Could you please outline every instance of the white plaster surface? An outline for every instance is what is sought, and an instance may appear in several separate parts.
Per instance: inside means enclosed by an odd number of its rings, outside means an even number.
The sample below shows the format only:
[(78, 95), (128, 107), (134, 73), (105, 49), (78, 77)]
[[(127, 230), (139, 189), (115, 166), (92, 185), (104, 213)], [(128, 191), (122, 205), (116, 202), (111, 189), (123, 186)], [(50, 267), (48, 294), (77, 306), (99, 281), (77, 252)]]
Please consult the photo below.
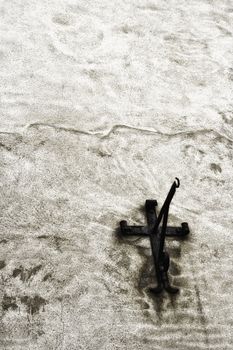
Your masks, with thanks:
[[(0, 0), (0, 273), (0, 350), (7, 350), (158, 350), (194, 350), (198, 349), (229, 350), (233, 349), (233, 280), (232, 189), (233, 99), (233, 2), (225, 0), (156, 1), (138, 0), (99, 1), (77, 0)], [(119, 239), (116, 229), (120, 220), (126, 219), (134, 225), (145, 222), (141, 209), (146, 198), (156, 198), (161, 205), (176, 175), (182, 181), (171, 206), (170, 224), (188, 221), (191, 231), (190, 238), (182, 242), (169, 240), (167, 248), (171, 256), (170, 278), (182, 289), (175, 298), (165, 294), (153, 298), (146, 290), (153, 276), (149, 245), (146, 239), (133, 240)]]

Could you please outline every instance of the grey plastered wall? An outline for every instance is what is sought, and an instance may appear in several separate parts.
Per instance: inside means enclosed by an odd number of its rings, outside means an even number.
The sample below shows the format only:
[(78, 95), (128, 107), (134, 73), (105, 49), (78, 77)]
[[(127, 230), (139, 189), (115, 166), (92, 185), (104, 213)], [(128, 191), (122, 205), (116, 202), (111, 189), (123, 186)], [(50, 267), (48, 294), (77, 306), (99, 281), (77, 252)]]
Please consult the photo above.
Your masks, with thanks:
[[(211, 349), (218, 350), (232, 349), (232, 271), (232, 156), (233, 128), (232, 85), (233, 77), (232, 54), (233, 41), (232, 34), (233, 4), (229, 1), (73, 1), (2, 1), (0, 5), (1, 22), (0, 27), (0, 91), (1, 95), (0, 114), (0, 293), (1, 302), (0, 348), (5, 350), (148, 349)], [(171, 278), (181, 289), (179, 295), (172, 297), (166, 294), (154, 299), (145, 289), (153, 276), (149, 245), (146, 240), (126, 240), (118, 238), (117, 229), (120, 220), (126, 219), (135, 224), (144, 223), (144, 217), (141, 209), (146, 198), (156, 198), (161, 205), (175, 176), (180, 177), (181, 183), (171, 206), (170, 224), (178, 224), (188, 220), (191, 230), (190, 238), (184, 241), (169, 241), (167, 248), (171, 256)]]

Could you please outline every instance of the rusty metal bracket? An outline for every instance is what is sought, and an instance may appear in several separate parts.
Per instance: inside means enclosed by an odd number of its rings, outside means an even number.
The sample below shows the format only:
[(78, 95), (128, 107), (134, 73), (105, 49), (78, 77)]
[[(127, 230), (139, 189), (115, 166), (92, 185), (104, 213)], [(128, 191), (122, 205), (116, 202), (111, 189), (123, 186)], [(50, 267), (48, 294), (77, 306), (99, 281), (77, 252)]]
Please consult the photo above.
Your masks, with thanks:
[[(156, 293), (160, 293), (164, 289), (170, 293), (177, 293), (179, 289), (171, 285), (168, 278), (168, 272), (170, 261), (169, 254), (165, 250), (165, 236), (174, 237), (181, 237), (185, 236), (190, 232), (189, 227), (187, 222), (183, 222), (180, 227), (175, 227), (167, 226), (169, 207), (176, 190), (180, 185), (179, 178), (174, 178), (176, 179), (173, 183), (161, 209), (157, 217), (156, 211), (157, 201), (155, 200), (146, 200), (145, 204), (145, 208), (147, 220), (147, 226), (129, 226), (126, 221), (120, 221), (121, 234), (125, 236), (146, 236), (150, 238), (150, 241), (157, 281), (157, 287), (150, 290)], [(161, 221), (162, 223), (160, 228)]]

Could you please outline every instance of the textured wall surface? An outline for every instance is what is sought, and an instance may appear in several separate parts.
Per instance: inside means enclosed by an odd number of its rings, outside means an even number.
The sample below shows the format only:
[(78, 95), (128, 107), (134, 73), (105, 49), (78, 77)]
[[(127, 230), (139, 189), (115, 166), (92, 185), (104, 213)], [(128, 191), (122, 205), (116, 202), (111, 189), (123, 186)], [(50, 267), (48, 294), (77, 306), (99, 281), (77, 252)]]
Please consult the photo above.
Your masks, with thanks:
[[(156, 1), (138, 0), (99, 1), (75, 0), (10, 0), (0, 0), (0, 263), (0, 350), (126, 350), (163, 349), (194, 350), (198, 349), (229, 350), (233, 348), (233, 297), (232, 293), (233, 273), (232, 199), (233, 117), (233, 2), (225, 0)], [(146, 239), (120, 239), (116, 232), (119, 220), (126, 219), (135, 225), (145, 221), (141, 208), (146, 198), (156, 198), (161, 205), (176, 175), (181, 179), (181, 186), (174, 197), (170, 217), (171, 225), (188, 220), (191, 230), (190, 238), (182, 242), (170, 240), (166, 246), (171, 256), (170, 276), (173, 282), (181, 288), (180, 294), (172, 297), (165, 293), (158, 297), (153, 297), (146, 288), (154, 278), (149, 243)]]

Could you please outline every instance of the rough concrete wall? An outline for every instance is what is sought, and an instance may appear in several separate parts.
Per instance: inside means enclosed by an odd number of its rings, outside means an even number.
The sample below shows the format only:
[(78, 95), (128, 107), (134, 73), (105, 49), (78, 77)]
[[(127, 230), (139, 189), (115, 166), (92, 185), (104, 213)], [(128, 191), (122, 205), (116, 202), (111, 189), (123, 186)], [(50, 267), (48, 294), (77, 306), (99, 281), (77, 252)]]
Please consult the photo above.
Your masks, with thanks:
[[(186, 349), (232, 349), (233, 303), (232, 292), (233, 273), (232, 264), (232, 165), (233, 121), (232, 92), (233, 70), (232, 35), (233, 1), (160, 1), (134, 0), (102, 1), (62, 0), (39, 1), (1, 0), (0, 5), (0, 58), (1, 62), (0, 77), (0, 191), (1, 195), (0, 226), (0, 349), (9, 350), (33, 349), (37, 350)], [(125, 240), (117, 235), (118, 222), (123, 219), (139, 224), (145, 222), (141, 208), (146, 198), (156, 198), (160, 206), (175, 176), (182, 180), (171, 206), (170, 223), (175, 224), (188, 220), (191, 230), (190, 237), (183, 242), (169, 240), (167, 247), (172, 259), (170, 271), (173, 282), (181, 288), (180, 294), (172, 297), (165, 293), (159, 297), (153, 297), (146, 288), (154, 280), (149, 243), (146, 239)]]

